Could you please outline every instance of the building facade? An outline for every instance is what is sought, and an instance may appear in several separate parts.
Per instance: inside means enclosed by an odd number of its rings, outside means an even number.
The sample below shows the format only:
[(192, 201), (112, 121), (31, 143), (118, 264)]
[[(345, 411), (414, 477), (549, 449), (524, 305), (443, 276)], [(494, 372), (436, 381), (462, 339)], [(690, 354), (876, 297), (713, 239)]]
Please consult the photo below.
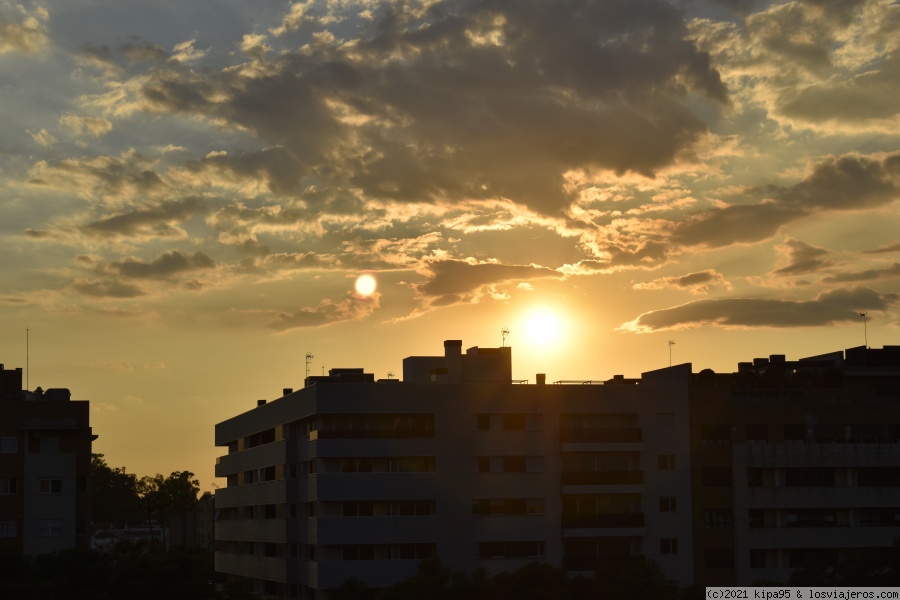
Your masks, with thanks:
[(334, 369), (329, 376), (309, 378), (306, 386), (216, 425), (216, 443), (228, 452), (219, 458), (215, 473), (228, 483), (216, 492), (216, 568), (220, 573), (253, 579), (256, 590), (283, 598), (320, 598), (351, 576), (377, 589), (413, 575), (420, 559), (436, 555), (453, 570), (509, 571), (538, 560), (579, 572), (590, 572), (603, 560), (637, 556), (653, 559), (667, 577), (683, 585), (750, 585), (758, 581), (787, 581), (792, 571), (811, 562), (828, 566), (855, 548), (889, 547), (900, 534), (900, 347), (858, 348), (790, 362), (780, 355), (739, 364), (736, 373), (693, 372), (690, 363), (645, 373), (638, 379), (546, 383), (540, 374), (532, 386), (511, 381), (510, 348), (471, 348), (463, 354), (460, 341), (449, 340), (443, 355), (405, 358), (403, 380), (376, 380), (361, 369)]
[(68, 548), (90, 549), (90, 497), (88, 484), (93, 436), (89, 421), (89, 402), (72, 400), (68, 388), (22, 391), (22, 369), (7, 370), (0, 364), (0, 542), (18, 545), (27, 554), (40, 554)]
[(228, 449), (215, 468), (227, 485), (216, 492), (216, 571), (253, 580), (257, 591), (285, 598), (320, 598), (352, 576), (372, 587), (386, 587), (415, 573), (419, 560), (436, 555), (452, 569), (512, 570), (536, 560), (587, 573), (608, 557), (644, 556), (656, 560), (666, 575), (684, 584), (692, 579), (691, 492), (688, 407), (689, 366), (645, 374), (640, 381), (618, 378), (605, 382), (581, 382), (577, 385), (512, 384), (510, 348), (471, 348), (463, 355), (460, 341), (445, 341), (444, 356), (406, 358), (403, 381), (375, 379), (360, 369), (334, 369), (329, 376), (310, 378), (305, 387), (216, 425), (216, 444)]
[(695, 580), (706, 585), (748, 585), (756, 581), (786, 581), (793, 570), (812, 564), (828, 567), (855, 548), (889, 547), (900, 534), (900, 347), (860, 348), (793, 361), (777, 354), (739, 365), (738, 373), (717, 375), (709, 371), (696, 374), (690, 393), (691, 435), (695, 536)]

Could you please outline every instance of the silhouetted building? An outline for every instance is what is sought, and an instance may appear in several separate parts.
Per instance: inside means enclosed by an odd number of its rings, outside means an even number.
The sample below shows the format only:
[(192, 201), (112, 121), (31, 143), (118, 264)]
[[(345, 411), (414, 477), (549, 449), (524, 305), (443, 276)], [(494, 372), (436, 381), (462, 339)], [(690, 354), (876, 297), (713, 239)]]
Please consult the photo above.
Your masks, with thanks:
[(436, 556), (453, 569), (513, 570), (533, 561), (544, 561), (586, 573), (609, 557), (651, 557), (668, 576), (687, 584), (692, 577), (688, 401), (689, 368), (676, 367), (645, 374), (641, 379), (561, 384), (514, 385), (511, 379), (511, 348), (472, 348), (462, 354), (460, 341), (446, 341), (444, 356), (405, 358), (403, 380), (378, 380), (359, 369), (333, 369), (327, 377), (309, 378), (310, 385), (216, 425), (216, 444), (229, 450), (218, 461), (215, 472), (228, 483), (216, 493), (216, 568), (219, 573), (253, 579), (256, 590), (284, 598), (319, 598), (351, 576), (373, 587), (385, 587), (414, 574), (420, 559)]
[(190, 510), (180, 512), (170, 517), (168, 523), (168, 529), (169, 533), (168, 542), (170, 546), (180, 546), (185, 547), (198, 546), (210, 550), (214, 550), (214, 528), (215, 518), (214, 495), (209, 492), (204, 492), (196, 501), (194, 505)]
[(71, 401), (69, 389), (22, 391), (22, 369), (7, 370), (0, 364), (0, 542), (18, 545), (26, 554), (39, 554), (67, 548), (89, 549), (90, 498), (88, 482), (93, 436), (89, 422), (89, 401)]
[(898, 347), (858, 348), (790, 362), (781, 354), (740, 364), (736, 373), (693, 372), (689, 363), (644, 373), (639, 379), (563, 382), (516, 385), (511, 381), (511, 349), (470, 349), (463, 355), (460, 342), (450, 340), (443, 356), (405, 358), (403, 381), (379, 380), (359, 369), (335, 369), (326, 377), (309, 378), (310, 385), (216, 425), (216, 444), (228, 448), (215, 470), (228, 484), (216, 493), (216, 569), (221, 573), (253, 579), (256, 590), (285, 598), (320, 598), (351, 576), (377, 589), (413, 575), (420, 559), (437, 555), (451, 569), (505, 571), (539, 560), (577, 572), (591, 572), (603, 561), (642, 556), (656, 561), (666, 576), (682, 584), (747, 585), (759, 580), (785, 580), (798, 565), (835, 562), (851, 548), (889, 546), (900, 531), (900, 356)]
[(854, 548), (889, 547), (900, 534), (900, 346), (879, 349), (857, 348), (790, 362), (781, 354), (740, 364), (737, 373), (718, 375), (706, 370), (696, 375), (690, 393), (695, 579), (705, 585), (748, 585), (757, 580), (787, 580), (792, 570), (811, 564), (827, 568)]

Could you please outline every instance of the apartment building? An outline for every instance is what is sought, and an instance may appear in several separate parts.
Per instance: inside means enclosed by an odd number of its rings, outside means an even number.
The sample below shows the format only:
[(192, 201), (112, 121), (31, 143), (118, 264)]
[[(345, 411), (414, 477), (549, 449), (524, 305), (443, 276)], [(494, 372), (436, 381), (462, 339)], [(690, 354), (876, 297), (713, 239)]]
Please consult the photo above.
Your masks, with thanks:
[(514, 570), (532, 561), (543, 561), (578, 572), (590, 571), (608, 557), (643, 556), (656, 560), (666, 575), (684, 584), (693, 579), (689, 405), (690, 364), (646, 373), (639, 379), (547, 383), (539, 374), (534, 385), (511, 381), (511, 348), (470, 348), (463, 354), (460, 340), (447, 340), (443, 355), (405, 358), (403, 380), (376, 380), (362, 369), (332, 369), (328, 376), (310, 377), (302, 390), (283, 389), (283, 396), (215, 425), (215, 443), (228, 451), (217, 460), (216, 472), (227, 484), (216, 492), (216, 571), (252, 580), (256, 591), (284, 598), (327, 598), (327, 592), (352, 576), (372, 587), (385, 587), (413, 575), (421, 558), (437, 556), (452, 569)]
[(90, 548), (90, 498), (88, 482), (93, 436), (89, 421), (89, 401), (72, 401), (70, 391), (64, 388), (28, 391), (22, 390), (22, 369), (7, 370), (0, 363), (0, 542), (18, 545), (27, 554), (40, 554), (68, 548)]
[(854, 548), (889, 547), (900, 534), (900, 346), (878, 349), (861, 347), (789, 362), (780, 354), (739, 364), (737, 373), (719, 375), (707, 370), (696, 374), (690, 391), (691, 441), (695, 581), (710, 585), (748, 585), (758, 580), (787, 581), (792, 570), (811, 563), (826, 567)]

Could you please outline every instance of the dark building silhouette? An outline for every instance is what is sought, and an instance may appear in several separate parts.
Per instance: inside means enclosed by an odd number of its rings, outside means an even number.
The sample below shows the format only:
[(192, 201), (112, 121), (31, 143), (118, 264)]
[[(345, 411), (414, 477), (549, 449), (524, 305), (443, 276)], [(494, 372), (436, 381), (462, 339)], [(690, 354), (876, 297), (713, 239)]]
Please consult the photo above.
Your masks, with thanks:
[(22, 390), (22, 369), (7, 370), (0, 364), (0, 543), (10, 543), (21, 547), (26, 554), (39, 554), (67, 548), (90, 549), (90, 497), (88, 484), (93, 436), (89, 421), (89, 401), (71, 401), (69, 390), (64, 388), (28, 391)]
[(783, 578), (809, 557), (833, 560), (851, 547), (888, 546), (900, 530), (900, 443), (900, 365), (895, 348), (854, 349), (792, 362), (779, 355), (740, 364), (736, 373), (693, 372), (690, 364), (675, 365), (630, 379), (618, 375), (607, 381), (547, 382), (541, 374), (531, 386), (511, 381), (511, 348), (471, 348), (463, 354), (460, 341), (448, 340), (443, 355), (405, 358), (403, 380), (377, 380), (362, 369), (334, 369), (326, 376), (308, 378), (307, 385), (216, 425), (215, 443), (228, 451), (217, 460), (216, 473), (228, 484), (216, 492), (216, 569), (225, 576), (249, 578), (257, 591), (284, 598), (326, 598), (327, 591), (352, 576), (372, 587), (385, 587), (414, 574), (420, 559), (435, 556), (455, 570), (508, 571), (534, 561), (548, 562), (574, 572), (591, 572), (605, 560), (642, 556), (656, 561), (666, 576), (682, 584), (720, 585)]

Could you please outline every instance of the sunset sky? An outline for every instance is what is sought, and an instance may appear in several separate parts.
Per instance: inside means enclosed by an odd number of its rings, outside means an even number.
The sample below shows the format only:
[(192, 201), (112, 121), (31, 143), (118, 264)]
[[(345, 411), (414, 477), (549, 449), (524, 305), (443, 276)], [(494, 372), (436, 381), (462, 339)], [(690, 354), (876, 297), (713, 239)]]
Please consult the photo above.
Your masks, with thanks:
[[(779, 352), (791, 359), (862, 345), (900, 345), (900, 4), (887, 0), (801, 0), (771, 3), (751, 0), (409, 0), (209, 1), (68, 0), (0, 2), (0, 363), (25, 368), (27, 327), (29, 388), (69, 387), (75, 399), (91, 400), (96, 452), (140, 475), (189, 469), (213, 489), (213, 425), (302, 384), (308, 352), (313, 375), (334, 367), (361, 367), (381, 378), (401, 376), (404, 356), (442, 354), (444, 339), (463, 339), (463, 346), (500, 347), (508, 327), (515, 379), (546, 373), (548, 381), (633, 376), (674, 362), (731, 372), (738, 362)], [(361, 295), (354, 285), (361, 274), (374, 277), (375, 292)]]

